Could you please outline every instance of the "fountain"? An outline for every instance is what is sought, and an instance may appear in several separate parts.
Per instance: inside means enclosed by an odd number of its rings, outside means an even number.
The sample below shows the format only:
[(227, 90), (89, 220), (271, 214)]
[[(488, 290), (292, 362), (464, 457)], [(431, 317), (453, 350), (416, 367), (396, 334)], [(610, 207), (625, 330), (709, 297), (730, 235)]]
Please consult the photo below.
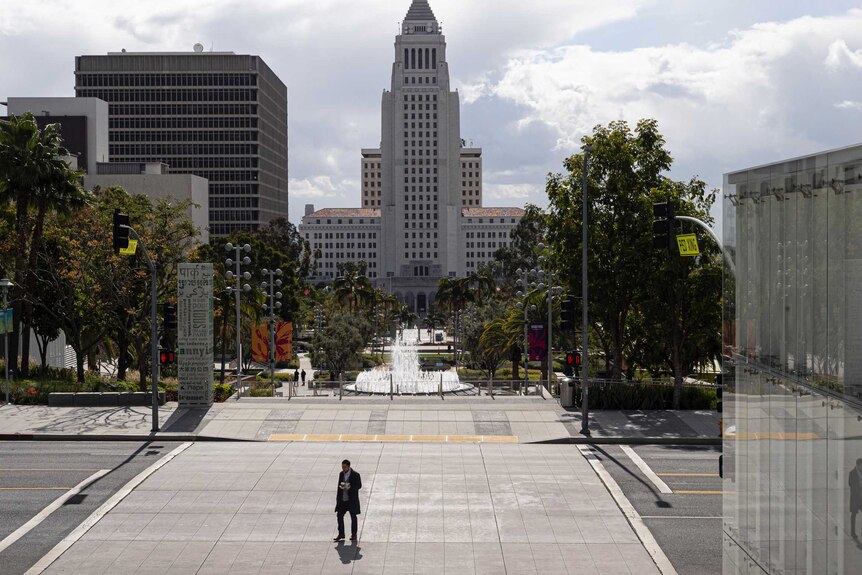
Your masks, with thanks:
[(397, 394), (436, 394), (440, 392), (441, 379), (444, 394), (471, 389), (470, 385), (461, 383), (456, 373), (452, 371), (438, 372), (425, 372), (420, 369), (417, 350), (413, 342), (399, 338), (394, 342), (391, 366), (382, 366), (366, 372), (360, 373), (355, 384), (346, 385), (345, 389), (361, 393), (380, 394), (389, 394), (390, 390)]

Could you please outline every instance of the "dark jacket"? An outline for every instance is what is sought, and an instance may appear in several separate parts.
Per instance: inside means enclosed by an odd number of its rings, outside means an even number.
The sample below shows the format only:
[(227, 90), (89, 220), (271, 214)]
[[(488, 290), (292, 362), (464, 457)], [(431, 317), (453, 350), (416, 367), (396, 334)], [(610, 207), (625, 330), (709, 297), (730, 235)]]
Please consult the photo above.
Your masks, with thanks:
[(342, 495), (343, 491), (339, 488), (343, 478), (343, 472), (339, 472), (337, 480), (337, 494), (335, 511), (337, 512), (342, 508), (349, 512), (357, 515), (361, 513), (359, 497), (359, 491), (362, 487), (361, 475), (355, 470), (351, 469), (349, 482), (352, 487), (347, 491), (348, 497), (348, 502), (342, 501)]
[(862, 511), (862, 488), (860, 488), (860, 474), (857, 468), (855, 466), (849, 474), (850, 498), (850, 511)]

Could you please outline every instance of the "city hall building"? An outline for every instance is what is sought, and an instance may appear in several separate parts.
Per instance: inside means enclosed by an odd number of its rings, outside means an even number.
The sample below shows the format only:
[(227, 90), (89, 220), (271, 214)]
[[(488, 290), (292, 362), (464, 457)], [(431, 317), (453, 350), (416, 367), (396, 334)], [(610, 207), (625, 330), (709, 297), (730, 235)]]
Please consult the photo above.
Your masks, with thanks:
[(445, 38), (427, 0), (414, 0), (401, 26), (401, 34), (396, 37), (390, 90), (383, 92), (381, 147), (361, 150), (361, 203), (359, 208), (315, 210), (309, 205), (298, 230), (310, 243), (316, 258), (316, 281), (330, 281), (338, 276), (338, 263), (365, 261), (368, 265), (367, 275), (376, 285), (392, 293), (417, 313), (426, 313), (435, 300), (438, 281), (443, 277), (462, 277), (474, 271), (483, 263), (494, 259), (495, 250), (509, 245), (511, 232), (525, 212), (519, 208), (486, 208), (482, 206), (482, 149), (467, 147), (461, 135), (459, 93), (451, 90)]
[(862, 572), (862, 413), (862, 144), (726, 174), (724, 184), (724, 248), (734, 261), (735, 271), (725, 268), (723, 344), (724, 363), (723, 516), (723, 574), (849, 574)]
[(192, 174), (209, 180), (208, 209), (211, 235), (219, 236), (238, 231), (254, 231), (271, 220), (288, 215), (288, 138), (287, 87), (259, 56), (207, 51), (198, 43), (192, 52), (160, 53), (141, 53), (123, 52), (75, 57), (75, 93), (80, 98), (98, 98), (109, 103), (109, 154), (112, 162), (147, 164), (166, 163), (171, 174)]

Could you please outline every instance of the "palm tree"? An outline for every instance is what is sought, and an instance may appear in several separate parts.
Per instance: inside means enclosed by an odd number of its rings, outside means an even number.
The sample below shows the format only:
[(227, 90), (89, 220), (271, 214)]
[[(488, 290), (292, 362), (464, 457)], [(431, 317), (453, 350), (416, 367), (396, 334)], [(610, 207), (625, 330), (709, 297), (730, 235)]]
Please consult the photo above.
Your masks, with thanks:
[(359, 310), (360, 302), (366, 302), (370, 299), (372, 292), (372, 288), (370, 282), (366, 276), (361, 274), (357, 270), (349, 269), (335, 280), (333, 284), (336, 296), (341, 302), (347, 302), (349, 311), (356, 314)]
[[(14, 324), (13, 329), (15, 334), (20, 334), (22, 319), (27, 326), (30, 320), (24, 302), (29, 273), (28, 268), (31, 262), (35, 227), (39, 221), (30, 217), (30, 210), (34, 203), (38, 206), (42, 221), (50, 209), (59, 207), (79, 196), (72, 192), (73, 182), (72, 172), (63, 159), (69, 153), (63, 146), (58, 124), (51, 124), (40, 130), (32, 114), (28, 113), (21, 116), (13, 116), (7, 121), (0, 121), (0, 201), (15, 203), (15, 241), (14, 266), (15, 287), (13, 292)], [(29, 337), (22, 338), (26, 351), (22, 356), (22, 371), (27, 372)], [(9, 357), (17, 357), (17, 337), (12, 337)], [(41, 223), (37, 233), (41, 234)]]

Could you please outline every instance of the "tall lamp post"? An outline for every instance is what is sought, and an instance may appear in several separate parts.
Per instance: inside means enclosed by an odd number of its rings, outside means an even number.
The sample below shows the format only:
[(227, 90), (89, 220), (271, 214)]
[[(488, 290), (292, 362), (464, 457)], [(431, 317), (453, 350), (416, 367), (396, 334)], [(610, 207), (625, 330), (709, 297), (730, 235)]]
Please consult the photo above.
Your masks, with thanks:
[(11, 389), (10, 378), (9, 349), (8, 343), (10, 327), (8, 324), (8, 289), (12, 286), (12, 282), (8, 279), (2, 279), (0, 282), (0, 287), (3, 291), (3, 323), (4, 345), (5, 378), (6, 382), (6, 403), (9, 404), (10, 400), (10, 387)]
[(582, 400), (582, 423), (581, 434), (590, 436), (589, 423), (589, 380), (588, 327), (588, 198), (588, 174), (590, 153), (594, 151), (594, 147), (588, 144), (583, 147), (584, 157), (582, 169), (582, 342), (582, 365), (584, 372)]
[[(242, 371), (241, 321), (240, 302), (240, 290), (248, 292), (252, 287), (248, 284), (240, 285), (241, 279), (250, 280), (251, 276), (250, 272), (241, 273), (240, 265), (250, 265), (251, 261), (250, 257), (241, 254), (251, 252), (251, 246), (248, 244), (241, 246), (228, 243), (226, 246), (226, 252), (235, 254), (235, 260), (229, 258), (224, 262), (227, 270), (225, 276), (227, 281), (235, 280), (235, 286), (227, 286), (227, 292), (235, 292), (236, 320), (236, 334), (237, 368), (236, 382), (237, 394), (237, 402), (242, 394), (242, 385), (241, 381)], [(231, 266), (235, 266), (235, 272), (229, 270)]]
[[(262, 307), (264, 313), (269, 312), (268, 332), (269, 338), (269, 355), (271, 378), (271, 385), (274, 396), (275, 392), (274, 374), (276, 355), (275, 330), (275, 312), (283, 306), (279, 300), (283, 297), (282, 291), (275, 291), (282, 286), (282, 280), (275, 278), (280, 278), (283, 274), (282, 269), (271, 270), (263, 269), (262, 273), (264, 277), (268, 276), (270, 281), (264, 281), (260, 286), (267, 301)], [(291, 393), (292, 389), (290, 380), (288, 382), (288, 401), (291, 397)]]
[(527, 306), (527, 302), (528, 292), (529, 288), (535, 288), (536, 284), (529, 281), (530, 277), (538, 274), (537, 269), (527, 270), (519, 269), (515, 272), (522, 277), (517, 280), (517, 284), (522, 287), (522, 291), (518, 291), (516, 295), (521, 301), (517, 302), (516, 307), (524, 311), (523, 345), (524, 363), (524, 382), (522, 394), (526, 394), (527, 389), (529, 382), (528, 364), (529, 360), (529, 338), (528, 331), (529, 327), (528, 318), (528, 312), (538, 310), (535, 304)]
[[(553, 286), (553, 271), (550, 267), (546, 270), (541, 269), (548, 261), (545, 255), (541, 254), (538, 259), (539, 263), (539, 275), (540, 279), (547, 279), (547, 287), (543, 284), (539, 284), (539, 289), (547, 288), (547, 340), (548, 344), (547, 349), (547, 390), (550, 395), (552, 389), (553, 367), (553, 340), (552, 336), (553, 332), (553, 298), (563, 292), (562, 286)], [(537, 247), (541, 253), (545, 248), (545, 243), (539, 243)]]

